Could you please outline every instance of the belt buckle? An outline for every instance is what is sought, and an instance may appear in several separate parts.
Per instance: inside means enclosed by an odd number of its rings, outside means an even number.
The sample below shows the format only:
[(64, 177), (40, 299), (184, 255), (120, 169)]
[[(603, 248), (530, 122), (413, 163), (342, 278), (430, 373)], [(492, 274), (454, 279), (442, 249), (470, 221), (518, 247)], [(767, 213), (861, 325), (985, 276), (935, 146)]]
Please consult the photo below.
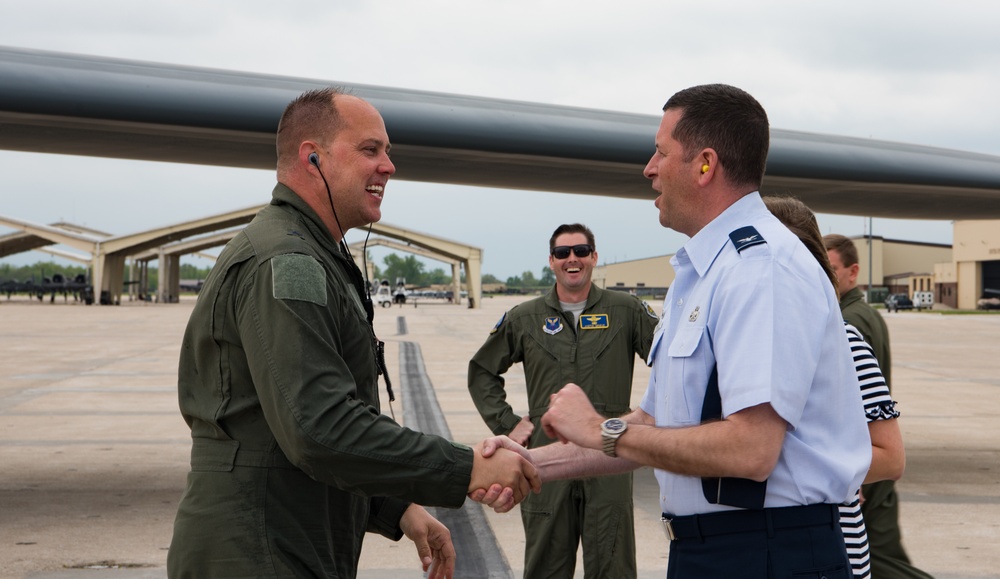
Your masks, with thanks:
[(669, 541), (673, 541), (677, 539), (673, 529), (672, 524), (672, 519), (665, 517), (661, 517), (661, 522), (663, 525), (666, 534)]

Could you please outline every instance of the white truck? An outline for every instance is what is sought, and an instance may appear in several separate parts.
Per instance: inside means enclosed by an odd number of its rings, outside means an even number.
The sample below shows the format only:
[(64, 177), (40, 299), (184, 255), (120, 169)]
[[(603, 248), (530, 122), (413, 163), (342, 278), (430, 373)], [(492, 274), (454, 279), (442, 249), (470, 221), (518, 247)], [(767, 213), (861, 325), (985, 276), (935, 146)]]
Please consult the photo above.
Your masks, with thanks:
[(914, 309), (920, 310), (923, 309), (932, 309), (934, 302), (934, 296), (933, 292), (927, 291), (917, 291), (913, 293), (912, 300)]

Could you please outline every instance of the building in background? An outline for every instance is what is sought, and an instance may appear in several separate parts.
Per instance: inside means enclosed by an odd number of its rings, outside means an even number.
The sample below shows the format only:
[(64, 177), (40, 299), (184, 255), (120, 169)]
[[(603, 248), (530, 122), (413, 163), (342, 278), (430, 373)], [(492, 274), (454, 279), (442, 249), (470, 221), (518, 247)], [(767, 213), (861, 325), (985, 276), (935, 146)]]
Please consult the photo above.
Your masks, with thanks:
[[(888, 294), (904, 294), (911, 296), (919, 292), (933, 292), (935, 304), (961, 309), (975, 309), (982, 298), (1000, 298), (1000, 220), (968, 220), (954, 222), (953, 245), (929, 243), (862, 236), (851, 237), (857, 247), (859, 258), (858, 287), (869, 291), (871, 303), (881, 303)], [(604, 263), (594, 269), (593, 280), (599, 287), (629, 292), (642, 296), (662, 298), (675, 276), (669, 262), (672, 254), (614, 263)]]

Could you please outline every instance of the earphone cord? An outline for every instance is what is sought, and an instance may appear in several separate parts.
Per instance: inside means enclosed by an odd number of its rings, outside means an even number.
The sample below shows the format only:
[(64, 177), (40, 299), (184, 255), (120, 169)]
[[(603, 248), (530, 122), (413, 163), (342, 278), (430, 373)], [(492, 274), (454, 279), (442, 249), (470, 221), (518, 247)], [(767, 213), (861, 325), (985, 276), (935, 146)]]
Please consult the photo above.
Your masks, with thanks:
[[(395, 420), (392, 403), (395, 399), (384, 355), (384, 342), (375, 336), (373, 324), (374, 310), (370, 292), (370, 286), (367, 276), (367, 242), (371, 232), (372, 224), (369, 224), (368, 234), (366, 238), (363, 251), (364, 269), (363, 273), (366, 298), (365, 302), (369, 325), (371, 326), (375, 345), (376, 364), (385, 381), (388, 397), (391, 417)], [(319, 172), (327, 191), (331, 209), (342, 237), (339, 244), (355, 268), (357, 267), (346, 240), (346, 233), (340, 223), (332, 199), (332, 193), (324, 174), (321, 170)]]
[(341, 236), (340, 244), (342, 249), (353, 262), (353, 257), (347, 244), (345, 239), (346, 233), (340, 223), (339, 218), (336, 212), (335, 206), (332, 200), (332, 195), (331, 190), (323, 172), (319, 170), (317, 164), (317, 171), (321, 177), (327, 190), (329, 203), (340, 233), (342, 237)]

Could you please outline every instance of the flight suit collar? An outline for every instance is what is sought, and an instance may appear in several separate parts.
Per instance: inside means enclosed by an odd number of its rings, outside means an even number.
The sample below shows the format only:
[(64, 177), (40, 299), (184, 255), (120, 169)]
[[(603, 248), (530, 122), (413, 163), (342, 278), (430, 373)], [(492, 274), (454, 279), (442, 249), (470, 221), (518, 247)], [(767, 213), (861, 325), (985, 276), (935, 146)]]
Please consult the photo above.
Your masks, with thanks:
[(856, 286), (843, 294), (840, 298), (840, 304), (841, 310), (843, 310), (852, 304), (863, 299), (863, 292)]
[[(591, 283), (585, 308), (585, 312), (599, 302), (605, 290), (603, 290)], [(555, 284), (545, 297), (544, 301), (547, 306), (559, 312), (563, 312), (560, 302)]]
[(339, 258), (346, 259), (341, 250), (338, 243), (334, 240), (318, 215), (296, 192), (278, 181), (272, 192), (272, 199), (270, 204), (276, 206), (288, 205), (300, 214), (310, 231), (311, 236), (331, 254)]

